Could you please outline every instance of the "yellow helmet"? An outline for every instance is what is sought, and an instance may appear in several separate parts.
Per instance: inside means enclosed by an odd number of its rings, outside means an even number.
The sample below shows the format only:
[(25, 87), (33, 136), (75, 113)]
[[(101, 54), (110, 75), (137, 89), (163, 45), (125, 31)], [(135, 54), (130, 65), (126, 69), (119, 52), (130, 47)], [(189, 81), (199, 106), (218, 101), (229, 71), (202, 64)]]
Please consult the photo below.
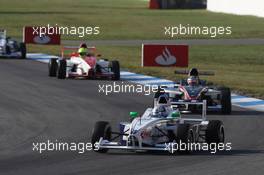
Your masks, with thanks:
[(82, 56), (87, 55), (87, 49), (82, 47), (80, 49), (79, 47), (78, 53)]

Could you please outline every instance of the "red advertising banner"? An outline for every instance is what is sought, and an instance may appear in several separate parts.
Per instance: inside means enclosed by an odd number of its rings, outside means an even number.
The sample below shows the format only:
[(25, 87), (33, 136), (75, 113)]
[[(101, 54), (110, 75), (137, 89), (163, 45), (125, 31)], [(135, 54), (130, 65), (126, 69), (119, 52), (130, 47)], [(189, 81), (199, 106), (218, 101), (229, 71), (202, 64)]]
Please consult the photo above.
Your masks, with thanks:
[(56, 31), (57, 31), (55, 27), (32, 27), (26, 26), (25, 28), (24, 26), (23, 41), (27, 44), (34, 44), (51, 45), (60, 45), (61, 41), (60, 34), (57, 34)]
[(142, 67), (146, 66), (169, 67), (188, 67), (188, 46), (186, 45), (164, 45), (148, 44), (144, 45), (143, 43), (142, 48)]
[(158, 1), (159, 0), (150, 0), (149, 3), (149, 9), (159, 9), (160, 7)]

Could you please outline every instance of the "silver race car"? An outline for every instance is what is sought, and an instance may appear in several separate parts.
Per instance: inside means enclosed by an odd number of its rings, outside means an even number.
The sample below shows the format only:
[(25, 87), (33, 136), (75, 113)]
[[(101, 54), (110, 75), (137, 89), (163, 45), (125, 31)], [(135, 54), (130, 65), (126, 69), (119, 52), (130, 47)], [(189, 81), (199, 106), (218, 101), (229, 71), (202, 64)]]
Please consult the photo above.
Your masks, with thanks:
[(13, 40), (9, 37), (6, 36), (6, 30), (2, 29), (0, 29), (0, 57), (7, 58), (18, 58), (25, 59), (26, 57), (26, 46), (24, 42), (18, 43), (17, 41)]
[[(201, 103), (196, 102), (195, 104), (203, 107), (203, 111), (202, 116), (183, 117), (180, 112), (172, 107), (166, 96), (160, 96), (157, 105), (153, 108), (147, 108), (145, 112), (139, 117), (137, 112), (130, 112), (132, 122), (121, 122), (119, 125), (119, 132), (113, 132), (109, 123), (104, 121), (100, 121), (95, 124), (91, 138), (91, 142), (93, 145), (96, 152), (104, 153), (111, 149), (131, 150), (136, 151), (140, 150), (151, 151), (167, 151), (171, 152), (176, 143), (209, 143), (207, 144), (216, 143), (224, 143), (224, 139), (225, 137), (223, 123), (218, 120), (206, 120), (206, 100)], [(186, 149), (184, 150), (177, 150), (177, 152), (187, 153), (193, 150)], [(187, 104), (194, 104), (191, 102), (184, 102)]]
[[(207, 111), (219, 111), (223, 114), (230, 114), (232, 105), (231, 104), (231, 93), (229, 88), (225, 87), (219, 87), (207, 84), (205, 80), (200, 80), (198, 71), (195, 67), (189, 71), (189, 75), (187, 79), (180, 80), (174, 87), (169, 87), (163, 86), (155, 93), (154, 98), (154, 107), (158, 98), (161, 94), (165, 94), (169, 96), (171, 102), (174, 106), (182, 111), (189, 112), (197, 112), (201, 111), (201, 106), (193, 104), (187, 104), (184, 102), (201, 102), (206, 99), (207, 103)], [(202, 75), (213, 75), (212, 73), (208, 72), (203, 72)], [(188, 72), (178, 72), (177, 73), (185, 74)]]

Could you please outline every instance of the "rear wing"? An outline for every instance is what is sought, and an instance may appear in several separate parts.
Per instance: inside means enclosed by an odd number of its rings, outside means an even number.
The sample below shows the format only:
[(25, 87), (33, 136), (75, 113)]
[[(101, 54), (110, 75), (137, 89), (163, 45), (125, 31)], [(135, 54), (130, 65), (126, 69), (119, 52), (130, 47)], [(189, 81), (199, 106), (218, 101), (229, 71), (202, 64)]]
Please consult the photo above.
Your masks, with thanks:
[[(214, 76), (216, 74), (212, 71), (199, 71), (199, 75), (212, 76)], [(173, 73), (178, 74), (188, 75), (189, 74), (189, 70), (177, 70)]]
[(204, 101), (183, 101), (171, 102), (172, 107), (176, 107), (176, 109), (178, 105), (202, 105), (202, 116), (201, 116), (203, 121), (207, 120), (206, 119), (207, 111), (207, 104), (206, 100), (202, 100)]
[[(63, 46), (61, 49), (61, 56), (62, 60), (64, 58), (69, 58), (74, 55), (77, 55), (78, 53), (78, 51), (79, 47), (77, 46)], [(87, 47), (88, 51), (88, 52), (93, 53), (97, 52), (96, 51), (96, 47), (92, 46), (91, 47)]]

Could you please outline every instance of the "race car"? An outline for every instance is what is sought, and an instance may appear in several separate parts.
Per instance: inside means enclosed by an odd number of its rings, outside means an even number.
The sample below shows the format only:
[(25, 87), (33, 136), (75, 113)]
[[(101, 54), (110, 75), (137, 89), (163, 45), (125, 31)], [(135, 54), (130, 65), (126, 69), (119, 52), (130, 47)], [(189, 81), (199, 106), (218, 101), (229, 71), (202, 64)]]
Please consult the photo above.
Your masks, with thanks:
[[(200, 102), (195, 102), (196, 105), (201, 105), (203, 109), (202, 115), (200, 116), (183, 117), (181, 113), (177, 110), (174, 110), (166, 96), (160, 96), (157, 105), (153, 108), (147, 108), (145, 112), (139, 117), (137, 112), (130, 112), (132, 122), (120, 122), (118, 132), (113, 132), (109, 122), (103, 121), (96, 122), (91, 137), (91, 142), (95, 151), (101, 153), (105, 153), (110, 149), (115, 149), (137, 151), (168, 151), (171, 153), (179, 152), (180, 153), (189, 153), (196, 150), (187, 148), (183, 149), (177, 149), (174, 147), (176, 143), (180, 144), (181, 143), (196, 143), (215, 144), (224, 143), (225, 139), (225, 135), (223, 123), (218, 120), (206, 120), (206, 101)], [(192, 102), (184, 102), (187, 104), (195, 104)], [(175, 150), (175, 152), (171, 151)]]
[(49, 71), (49, 77), (56, 77), (60, 79), (70, 78), (74, 78), (97, 79), (105, 79), (120, 80), (120, 67), (118, 61), (108, 61), (108, 59), (98, 59), (97, 56), (100, 57), (100, 55), (95, 54), (96, 47), (86, 47), (89, 52), (81, 56), (78, 52), (79, 47), (64, 46), (66, 47), (62, 47), (61, 54), (61, 58), (51, 58), (48, 65)]
[[(189, 72), (189, 78), (181, 80), (173, 87), (169, 87), (163, 86), (155, 93), (154, 98), (154, 106), (160, 94), (165, 94), (169, 96), (171, 102), (174, 106), (182, 111), (187, 112), (197, 112), (201, 111), (201, 107), (194, 104), (189, 105), (184, 102), (200, 102), (206, 99), (207, 103), (207, 111), (218, 111), (224, 114), (230, 114), (232, 110), (231, 99), (231, 93), (229, 88), (225, 87), (219, 87), (211, 85), (207, 85), (206, 80), (200, 80), (198, 71), (196, 68), (192, 68)], [(203, 75), (213, 75), (213, 73), (208, 72), (204, 72)], [(184, 74), (187, 72), (179, 72)], [(177, 101), (177, 104), (173, 103)]]
[(17, 41), (13, 40), (9, 37), (6, 36), (6, 30), (2, 29), (0, 29), (0, 57), (7, 58), (18, 58), (25, 59), (26, 57), (26, 46), (24, 42), (18, 43)]

